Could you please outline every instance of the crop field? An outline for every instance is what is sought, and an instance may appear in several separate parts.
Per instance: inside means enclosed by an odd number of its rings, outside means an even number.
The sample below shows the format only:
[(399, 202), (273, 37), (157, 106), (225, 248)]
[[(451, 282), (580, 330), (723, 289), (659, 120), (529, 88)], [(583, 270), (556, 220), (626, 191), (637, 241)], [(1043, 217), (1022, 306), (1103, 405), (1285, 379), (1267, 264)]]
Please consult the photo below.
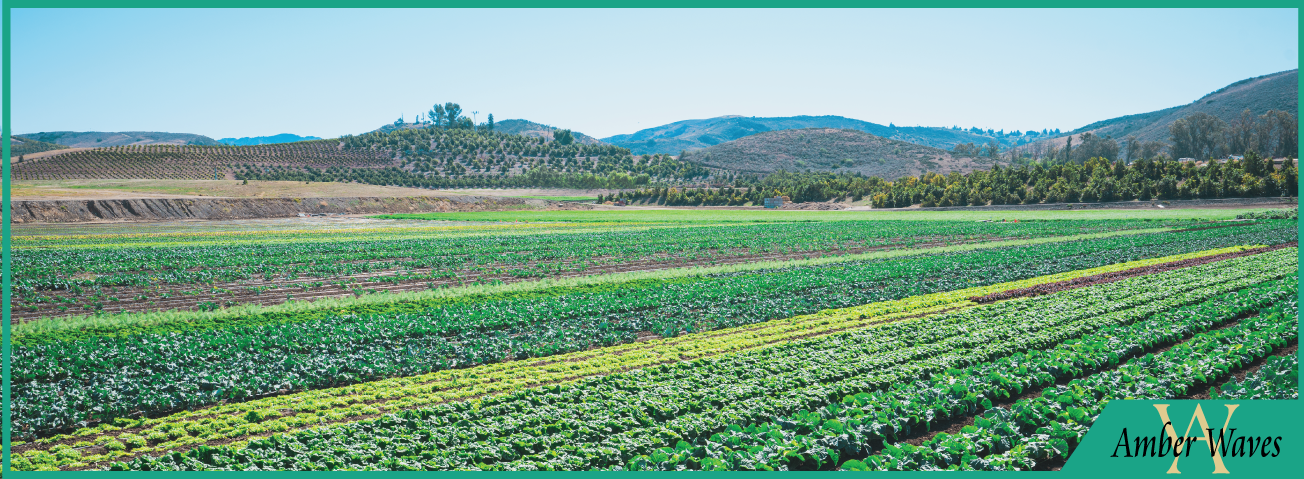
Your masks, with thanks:
[(1109, 401), (1116, 398), (1297, 398), (1297, 220), (1229, 220), (1237, 210), (1155, 212), (1044, 212), (879, 214), (689, 211), (440, 214), (315, 222), (147, 224), (14, 228), (12, 391), (13, 470), (1054, 470), (1065, 462)]
[(246, 146), (222, 146), (166, 145), (122, 146), (76, 151), (16, 166), (14, 178), (20, 180), (57, 180), (83, 178), (104, 178), (127, 179), (141, 178), (162, 179), (214, 179), (214, 170), (223, 177), (230, 173), (235, 163), (254, 164), (264, 168), (314, 166), (320, 168), (336, 167), (377, 168), (392, 166), (392, 156), (384, 152), (359, 150), (342, 150), (337, 143), (323, 140), (289, 144)]
[(422, 291), (467, 284), (489, 284), (696, 266), (715, 266), (877, 252), (899, 249), (1111, 233), (1140, 228), (1164, 228), (1157, 224), (1100, 220), (1076, 222), (935, 222), (901, 221), (889, 223), (861, 221), (674, 225), (670, 223), (565, 223), (426, 225), (346, 229), (15, 236), (14, 286), (13, 319), (21, 321), (47, 316), (166, 310), (210, 310), (247, 304), (271, 305), (291, 301)]

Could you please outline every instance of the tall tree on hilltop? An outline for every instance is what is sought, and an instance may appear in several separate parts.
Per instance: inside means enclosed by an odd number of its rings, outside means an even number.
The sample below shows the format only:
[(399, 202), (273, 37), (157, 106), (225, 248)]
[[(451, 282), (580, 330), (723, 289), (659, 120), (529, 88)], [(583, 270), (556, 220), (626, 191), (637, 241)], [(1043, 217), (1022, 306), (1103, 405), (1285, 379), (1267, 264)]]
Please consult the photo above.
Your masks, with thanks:
[(443, 105), (435, 104), (429, 113), (429, 117), (433, 120), (434, 124), (437, 128), (443, 128), (445, 125), (445, 110)]
[(444, 105), (445, 114), (449, 128), (460, 126), (459, 120), (462, 115), (462, 109), (459, 104), (449, 102)]

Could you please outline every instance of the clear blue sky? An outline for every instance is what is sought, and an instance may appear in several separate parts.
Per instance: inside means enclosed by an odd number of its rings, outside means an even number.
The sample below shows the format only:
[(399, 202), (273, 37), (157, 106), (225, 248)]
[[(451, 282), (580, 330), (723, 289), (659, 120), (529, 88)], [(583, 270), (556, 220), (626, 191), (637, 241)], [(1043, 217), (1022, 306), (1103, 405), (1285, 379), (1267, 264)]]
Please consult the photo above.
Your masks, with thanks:
[(13, 131), (160, 131), (196, 133), (218, 138), (290, 133), (326, 137), (369, 131), (404, 114), (410, 120), (437, 102), (458, 101), (466, 112), (494, 113), (496, 120), (522, 118), (604, 137), (682, 120), (734, 114), (750, 116), (838, 115), (885, 124), (1015, 129), (1076, 128), (1097, 120), (1184, 104), (1237, 80), (1299, 67), (1297, 10), (266, 10), (14, 10), (12, 15)]

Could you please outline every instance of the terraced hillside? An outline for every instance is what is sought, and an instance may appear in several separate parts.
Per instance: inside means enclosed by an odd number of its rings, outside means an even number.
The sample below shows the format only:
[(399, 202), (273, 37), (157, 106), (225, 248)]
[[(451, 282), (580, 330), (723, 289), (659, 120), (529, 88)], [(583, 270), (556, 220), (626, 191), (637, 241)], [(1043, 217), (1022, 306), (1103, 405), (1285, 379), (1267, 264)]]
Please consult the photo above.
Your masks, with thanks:
[(392, 166), (394, 162), (390, 155), (382, 151), (346, 150), (340, 148), (337, 140), (322, 140), (285, 144), (249, 146), (197, 146), (175, 145), (126, 146), (82, 150), (48, 157), (14, 166), (13, 180), (120, 179), (233, 179), (237, 168), (288, 169), (323, 168), (382, 168)]
[(711, 170), (675, 160), (665, 155), (635, 157), (622, 148), (599, 144), (563, 144), (539, 138), (485, 131), (425, 128), (376, 132), (337, 139), (248, 146), (145, 145), (87, 149), (49, 156), (14, 166), (14, 180), (123, 179), (231, 179), (359, 182), (382, 185), (428, 187), (494, 187), (515, 186), (596, 188), (603, 187), (629, 187), (654, 181), (688, 181), (711, 176)]

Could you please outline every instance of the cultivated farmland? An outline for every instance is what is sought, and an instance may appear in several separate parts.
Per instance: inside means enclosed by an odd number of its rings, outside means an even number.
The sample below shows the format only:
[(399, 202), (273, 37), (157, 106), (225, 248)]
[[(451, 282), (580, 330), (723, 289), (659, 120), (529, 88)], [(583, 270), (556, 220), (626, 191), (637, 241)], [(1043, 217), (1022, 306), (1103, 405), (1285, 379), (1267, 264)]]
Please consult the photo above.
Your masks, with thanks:
[(1229, 221), (1238, 210), (1108, 213), (1006, 213), (1006, 219), (955, 213), (612, 212), (410, 214), (330, 225), (306, 220), (255, 228), (233, 224), (15, 228), (14, 247), (13, 452), (15, 470), (936, 470), (940, 469), (1047, 470), (1063, 465), (1109, 400), (1123, 398), (1297, 398), (1297, 220), (1268, 219)]

